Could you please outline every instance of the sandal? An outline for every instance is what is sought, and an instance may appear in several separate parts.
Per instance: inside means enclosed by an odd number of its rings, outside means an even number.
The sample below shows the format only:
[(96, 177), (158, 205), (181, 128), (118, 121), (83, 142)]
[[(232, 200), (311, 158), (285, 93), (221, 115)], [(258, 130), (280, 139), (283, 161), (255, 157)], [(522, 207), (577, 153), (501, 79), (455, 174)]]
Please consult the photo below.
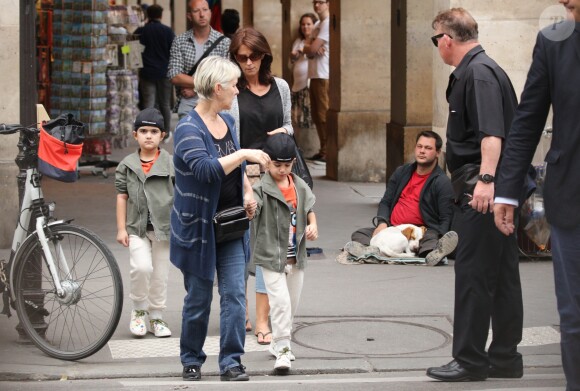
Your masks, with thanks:
[[(271, 333), (270, 331), (269, 331), (265, 333), (261, 332), (258, 332), (255, 334), (257, 338), (257, 343), (261, 345), (269, 345), (271, 342), (271, 336), (269, 340), (266, 340), (266, 337), (272, 334)], [(260, 341), (260, 336), (262, 337)]]
[(252, 331), (252, 325), (250, 321), (250, 319), (246, 319), (245, 328), (246, 332)]

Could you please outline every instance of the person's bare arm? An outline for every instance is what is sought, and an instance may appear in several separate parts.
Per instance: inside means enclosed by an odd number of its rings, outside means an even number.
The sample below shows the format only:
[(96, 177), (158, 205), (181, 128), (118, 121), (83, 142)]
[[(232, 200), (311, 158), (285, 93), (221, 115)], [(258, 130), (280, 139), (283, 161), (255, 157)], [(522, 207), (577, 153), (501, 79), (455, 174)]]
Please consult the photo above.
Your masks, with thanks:
[(317, 55), (322, 55), (324, 52), (324, 47), (325, 41), (319, 38), (312, 39), (310, 38), (305, 40), (303, 51), (309, 58), (313, 58)]
[(307, 219), (308, 223), (305, 230), (306, 239), (309, 240), (316, 240), (318, 237), (318, 233), (316, 217), (314, 212), (310, 211), (307, 215)]
[(222, 167), (226, 175), (230, 173), (237, 167), (241, 165), (243, 161), (247, 161), (260, 164), (264, 167), (268, 166), (270, 162), (270, 158), (267, 154), (260, 150), (254, 149), (241, 149), (226, 156), (219, 158), (218, 160)]
[(186, 98), (190, 98), (195, 95), (193, 77), (182, 73), (177, 75), (171, 79), (171, 83), (177, 87), (180, 87), (180, 93), (182, 97)]
[(116, 212), (117, 228), (118, 231), (116, 239), (119, 243), (128, 248), (129, 242), (129, 237), (126, 228), (126, 218), (127, 204), (128, 194), (117, 194)]
[[(500, 137), (490, 136), (482, 138), (481, 145), (481, 150), (482, 160), (480, 170), (480, 174), (488, 174), (495, 176), (496, 171), (501, 152), (502, 140)], [(474, 209), (481, 213), (493, 212), (493, 207), (495, 187), (493, 182), (488, 184), (481, 181), (478, 181), (474, 190), (473, 198), (469, 203), (472, 207)]]

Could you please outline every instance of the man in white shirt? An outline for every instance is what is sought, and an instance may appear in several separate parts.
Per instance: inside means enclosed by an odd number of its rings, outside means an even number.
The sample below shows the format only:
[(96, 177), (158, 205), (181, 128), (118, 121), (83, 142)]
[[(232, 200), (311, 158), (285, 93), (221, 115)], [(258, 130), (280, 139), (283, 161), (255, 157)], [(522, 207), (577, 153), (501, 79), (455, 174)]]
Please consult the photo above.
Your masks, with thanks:
[(312, 117), (316, 127), (320, 142), (320, 151), (310, 159), (325, 162), (326, 161), (327, 122), (326, 117), (329, 106), (329, 0), (314, 0), (313, 3), (314, 10), (321, 19), (315, 24), (313, 33), (310, 38), (306, 40), (303, 51), (309, 57), (308, 72), (308, 76), (310, 79), (310, 96)]

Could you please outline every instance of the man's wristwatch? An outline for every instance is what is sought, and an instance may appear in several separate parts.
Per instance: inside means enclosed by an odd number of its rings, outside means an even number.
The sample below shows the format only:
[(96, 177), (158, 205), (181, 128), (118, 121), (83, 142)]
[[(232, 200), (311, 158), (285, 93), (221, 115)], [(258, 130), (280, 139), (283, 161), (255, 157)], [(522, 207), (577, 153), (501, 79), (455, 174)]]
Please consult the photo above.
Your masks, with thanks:
[(488, 184), (493, 182), (495, 177), (489, 174), (481, 174), (479, 175), (478, 176), (478, 180), (483, 182), (484, 183)]

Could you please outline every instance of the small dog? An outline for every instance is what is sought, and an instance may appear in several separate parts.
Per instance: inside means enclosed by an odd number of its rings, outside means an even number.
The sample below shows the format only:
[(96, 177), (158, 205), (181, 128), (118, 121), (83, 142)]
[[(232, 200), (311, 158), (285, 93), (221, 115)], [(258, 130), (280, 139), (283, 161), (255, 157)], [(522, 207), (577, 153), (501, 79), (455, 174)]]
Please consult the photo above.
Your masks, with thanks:
[(403, 224), (396, 226), (391, 226), (381, 231), (370, 240), (370, 245), (378, 247), (382, 253), (391, 258), (407, 258), (416, 257), (416, 253), (419, 248), (419, 242), (423, 236), (426, 229), (425, 227), (421, 227), (411, 224)]

